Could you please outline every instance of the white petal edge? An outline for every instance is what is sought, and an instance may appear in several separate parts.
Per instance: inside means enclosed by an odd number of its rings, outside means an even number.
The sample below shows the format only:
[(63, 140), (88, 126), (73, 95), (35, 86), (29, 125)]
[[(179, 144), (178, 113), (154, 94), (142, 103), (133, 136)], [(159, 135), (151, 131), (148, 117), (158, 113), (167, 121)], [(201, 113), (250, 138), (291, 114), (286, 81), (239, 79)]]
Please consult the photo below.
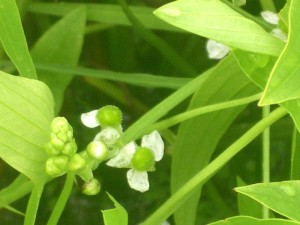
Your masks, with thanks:
[(94, 110), (86, 113), (81, 114), (81, 120), (83, 124), (87, 127), (92, 128), (98, 127), (99, 126), (99, 122), (97, 120), (96, 116), (98, 112), (98, 110)]
[(133, 169), (129, 169), (127, 173), (127, 179), (130, 187), (135, 190), (142, 192), (149, 190), (149, 185), (148, 176), (147, 172), (140, 172)]
[(206, 48), (208, 53), (208, 57), (211, 59), (221, 59), (225, 57), (230, 51), (230, 49), (229, 47), (225, 45), (210, 39), (207, 41)]
[(270, 11), (265, 11), (261, 12), (261, 15), (265, 21), (271, 24), (278, 25), (279, 21), (279, 18), (277, 14)]
[(272, 35), (281, 40), (285, 42), (287, 42), (287, 36), (280, 28), (276, 28), (271, 31)]
[(98, 141), (102, 141), (103, 142), (107, 145), (111, 145), (115, 144), (118, 139), (119, 139), (120, 135), (120, 131), (118, 129), (111, 127), (107, 127), (105, 128), (95, 136), (94, 140)]
[(136, 148), (136, 146), (134, 142), (130, 142), (122, 148), (120, 149), (116, 156), (109, 160), (106, 164), (109, 166), (119, 168), (126, 168), (130, 166), (132, 158), (135, 152)]
[(143, 147), (146, 147), (153, 151), (154, 155), (155, 161), (160, 161), (162, 158), (164, 154), (164, 143), (158, 131), (154, 130), (156, 131), (154, 131), (148, 135), (143, 136), (141, 143), (142, 148)]

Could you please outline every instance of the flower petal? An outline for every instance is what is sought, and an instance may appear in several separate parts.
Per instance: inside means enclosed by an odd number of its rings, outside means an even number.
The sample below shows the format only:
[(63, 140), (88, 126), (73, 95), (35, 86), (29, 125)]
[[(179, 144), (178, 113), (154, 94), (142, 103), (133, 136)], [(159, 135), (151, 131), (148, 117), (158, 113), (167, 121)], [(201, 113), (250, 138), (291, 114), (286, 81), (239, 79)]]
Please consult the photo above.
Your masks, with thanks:
[(129, 185), (131, 188), (141, 192), (144, 192), (150, 189), (149, 188), (148, 176), (147, 172), (139, 172), (133, 169), (130, 169), (127, 173), (127, 178)]
[(276, 37), (285, 42), (287, 42), (287, 36), (280, 28), (276, 28), (271, 31), (272, 35)]
[(265, 21), (271, 24), (278, 25), (279, 21), (279, 18), (277, 14), (270, 11), (265, 11), (261, 12), (261, 15)]
[(109, 160), (106, 164), (109, 166), (119, 168), (125, 168), (130, 166), (131, 161), (136, 149), (135, 143), (134, 142), (130, 142), (122, 148), (120, 149), (116, 156)]
[(164, 143), (158, 131), (154, 131), (148, 135), (143, 136), (141, 144), (142, 147), (146, 147), (152, 150), (154, 154), (155, 160), (156, 161), (158, 161), (162, 159), (164, 152)]
[(105, 128), (95, 136), (94, 140), (98, 141), (102, 141), (103, 142), (107, 145), (110, 146), (116, 143), (116, 142), (120, 136), (120, 133), (118, 129), (111, 127), (107, 127)]
[(206, 48), (208, 53), (208, 57), (211, 59), (221, 59), (225, 57), (229, 52), (230, 51), (229, 47), (213, 40), (209, 39), (207, 42)]
[(87, 127), (91, 128), (95, 128), (95, 127), (99, 126), (99, 122), (98, 122), (96, 117), (98, 110), (94, 110), (86, 113), (81, 114), (81, 120), (83, 124)]

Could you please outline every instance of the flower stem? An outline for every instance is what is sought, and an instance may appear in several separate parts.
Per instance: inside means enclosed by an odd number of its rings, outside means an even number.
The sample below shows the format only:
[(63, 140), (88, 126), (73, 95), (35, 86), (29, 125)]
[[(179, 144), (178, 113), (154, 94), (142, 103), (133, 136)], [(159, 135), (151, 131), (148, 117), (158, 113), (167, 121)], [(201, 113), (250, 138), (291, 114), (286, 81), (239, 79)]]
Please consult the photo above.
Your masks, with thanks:
[(70, 194), (72, 189), (75, 176), (73, 173), (68, 173), (66, 179), (63, 189), (60, 195), (53, 211), (48, 221), (47, 225), (55, 225), (57, 224), (62, 213), (64, 209)]
[(142, 224), (145, 225), (155, 225), (160, 224), (166, 219), (186, 200), (202, 185), (210, 178), (220, 170), (224, 165), (247, 145), (262, 132), (268, 127), (282, 117), (287, 114), (286, 110), (280, 107), (271, 113), (256, 124), (241, 137), (229, 147), (215, 159), (203, 169), (199, 172), (185, 184), (176, 192), (155, 212)]

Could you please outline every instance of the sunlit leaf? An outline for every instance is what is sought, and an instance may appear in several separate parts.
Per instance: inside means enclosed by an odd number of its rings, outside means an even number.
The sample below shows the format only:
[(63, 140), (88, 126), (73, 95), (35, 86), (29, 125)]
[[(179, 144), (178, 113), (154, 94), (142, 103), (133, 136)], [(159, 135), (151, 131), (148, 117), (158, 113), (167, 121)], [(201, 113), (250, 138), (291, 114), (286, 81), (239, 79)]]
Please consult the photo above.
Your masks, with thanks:
[(299, 72), (300, 74), (300, 52), (298, 48), (300, 36), (300, 24), (299, 20), (300, 6), (300, 1), (296, 0), (291, 0), (290, 8), (289, 13), (289, 31), (287, 43), (282, 53), (279, 57), (272, 71), (265, 89), (261, 100), (259, 104), (262, 105), (266, 105), (284, 102), (290, 100), (300, 98), (300, 91), (299, 87), (300, 79)]
[(281, 219), (258, 219), (250, 217), (242, 216), (238, 216), (236, 217), (228, 218), (228, 219), (212, 223), (208, 224), (211, 225), (299, 225), (299, 223), (293, 221)]
[(46, 154), (44, 150), (44, 145), (48, 139), (49, 131), (49, 125), (53, 117), (53, 108), (54, 104), (52, 95), (48, 87), (42, 82), (25, 78), (13, 76), (2, 72), (0, 72), (0, 157), (11, 166), (34, 181), (38, 181), (45, 178), (42, 177), (46, 175), (44, 169), (45, 166)]
[(20, 17), (18, 9), (15, 1), (9, 0), (0, 0), (0, 40), (7, 54), (15, 65), (19, 72), (21, 76), (32, 78), (36, 78), (36, 72), (30, 55), (28, 49)]
[[(40, 63), (49, 63), (63, 65), (76, 66), (81, 52), (84, 35), (86, 18), (86, 9), (83, 7), (79, 7), (67, 15), (49, 29), (38, 41), (31, 51), (34, 61)], [(73, 77), (73, 74), (63, 73), (59, 73), (43, 71), (39, 71), (39, 79), (44, 82), (49, 86), (53, 93), (55, 101), (55, 113), (57, 114), (61, 107), (63, 100), (65, 88), (69, 85)]]
[[(244, 108), (244, 106), (228, 109), (203, 115), (197, 117), (181, 124), (178, 132), (178, 136), (172, 156), (172, 167), (171, 184), (173, 193), (194, 175), (207, 165), (219, 141), (229, 126)], [(198, 91), (194, 96), (190, 105), (190, 109), (233, 99), (247, 96), (257, 92), (259, 90), (250, 81), (243, 76), (243, 73), (231, 55), (217, 65), (213, 73), (199, 87)], [(201, 191), (200, 188), (197, 193), (191, 196), (175, 213), (175, 220), (177, 224), (194, 225), (197, 207)]]
[[(263, 54), (247, 52), (239, 50), (234, 50), (233, 52), (239, 64), (244, 72), (248, 77), (250, 79), (255, 83), (262, 89), (264, 88), (267, 82), (268, 77), (272, 70), (276, 61), (275, 57), (264, 55)], [(299, 132), (300, 129), (300, 99), (296, 99), (294, 100), (290, 100), (280, 104), (282, 106), (288, 111), (294, 122)]]
[(111, 195), (107, 193), (109, 197), (113, 202), (115, 206), (115, 208), (107, 210), (102, 210), (104, 221), (105, 225), (127, 225), (128, 223), (128, 216), (126, 211)]
[(165, 5), (158, 9), (154, 12), (158, 17), (175, 26), (193, 33), (218, 41), (231, 47), (271, 55), (279, 55), (284, 45), (282, 41), (274, 37), (253, 21), (244, 17), (219, 0), (209, 0), (211, 1), (203, 0), (179, 0)]
[(299, 209), (300, 205), (300, 181), (283, 181), (285, 182), (262, 183), (241, 187), (236, 188), (235, 190), (240, 193), (244, 194), (252, 198), (271, 209), (276, 212), (284, 216), (293, 220), (300, 221), (300, 213)]

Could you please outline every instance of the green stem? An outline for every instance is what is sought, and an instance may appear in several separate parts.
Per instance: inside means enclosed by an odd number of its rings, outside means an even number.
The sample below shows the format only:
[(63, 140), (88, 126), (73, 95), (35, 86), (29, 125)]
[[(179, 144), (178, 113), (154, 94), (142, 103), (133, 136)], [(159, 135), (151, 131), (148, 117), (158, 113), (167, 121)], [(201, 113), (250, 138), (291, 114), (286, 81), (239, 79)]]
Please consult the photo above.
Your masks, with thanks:
[[(262, 158), (262, 167), (263, 173), (262, 175), (263, 179), (263, 183), (267, 183), (270, 182), (270, 128), (268, 127), (263, 131), (262, 138), (263, 155)], [(270, 113), (270, 106), (264, 106), (262, 109), (262, 114), (263, 118), (267, 118)], [(265, 206), (263, 206), (263, 219), (268, 219), (269, 217), (269, 209)]]
[(34, 225), (35, 223), (37, 213), (41, 196), (44, 188), (45, 182), (43, 181), (37, 184), (34, 184), (33, 189), (30, 196), (27, 206), (24, 223), (24, 225)]
[(224, 102), (206, 106), (194, 109), (177, 115), (156, 123), (148, 129), (146, 133), (150, 132), (154, 130), (162, 130), (192, 118), (203, 114), (228, 108), (234, 107), (247, 104), (251, 102), (253, 102), (260, 99), (261, 95), (261, 93), (259, 93), (251, 96), (239, 99)]
[(260, 0), (260, 4), (263, 10), (266, 11), (271, 11), (275, 13), (277, 12), (275, 5), (273, 1), (274, 0)]
[(210, 178), (215, 174), (233, 157), (239, 152), (255, 138), (268, 127), (282, 117), (287, 114), (286, 110), (282, 108), (278, 108), (271, 113), (256, 124), (241, 137), (209, 164), (186, 183), (176, 192), (156, 211), (142, 224), (145, 225), (154, 225), (161, 224), (165, 220), (187, 199), (202, 185)]
[(71, 193), (75, 177), (76, 176), (72, 173), (68, 173), (66, 179), (63, 189), (60, 195), (53, 211), (48, 221), (47, 225), (55, 225), (57, 224), (62, 213), (64, 209), (70, 194)]
[(132, 12), (128, 6), (125, 0), (118, 0), (119, 4), (122, 8), (125, 14), (136, 30), (146, 41), (154, 47), (176, 68), (182, 72), (186, 75), (194, 75), (197, 73), (195, 69), (191, 66), (176, 52), (166, 43), (163, 40), (146, 28), (144, 26), (136, 17)]

